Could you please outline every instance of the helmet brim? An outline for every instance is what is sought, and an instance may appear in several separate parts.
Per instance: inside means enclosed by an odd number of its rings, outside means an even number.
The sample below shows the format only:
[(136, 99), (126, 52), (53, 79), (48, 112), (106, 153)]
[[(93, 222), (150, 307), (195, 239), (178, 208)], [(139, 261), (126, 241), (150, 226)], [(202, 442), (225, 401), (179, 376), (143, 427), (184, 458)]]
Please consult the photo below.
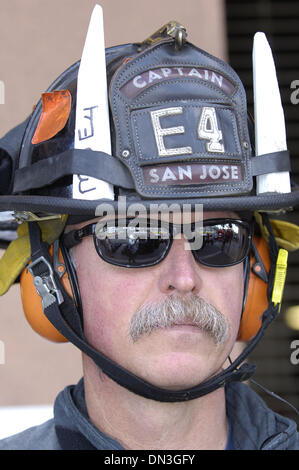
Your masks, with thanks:
[[(125, 199), (125, 207), (126, 209), (135, 204), (140, 204), (149, 211), (151, 207), (156, 207), (163, 204), (169, 207), (176, 205), (181, 208), (188, 207), (191, 211), (195, 210), (197, 205), (202, 205), (204, 211), (265, 211), (269, 212), (288, 211), (299, 205), (299, 187), (295, 187), (292, 192), (284, 194), (276, 193), (256, 195), (247, 195), (230, 197), (212, 198), (164, 199), (146, 199), (129, 197)], [(85, 218), (94, 218), (100, 204), (108, 203), (116, 212), (120, 201), (107, 199), (95, 200), (72, 199), (59, 197), (26, 195), (10, 195), (8, 196), (0, 196), (0, 211), (27, 211), (35, 213), (41, 212), (51, 214), (67, 214), (71, 216), (81, 216)]]

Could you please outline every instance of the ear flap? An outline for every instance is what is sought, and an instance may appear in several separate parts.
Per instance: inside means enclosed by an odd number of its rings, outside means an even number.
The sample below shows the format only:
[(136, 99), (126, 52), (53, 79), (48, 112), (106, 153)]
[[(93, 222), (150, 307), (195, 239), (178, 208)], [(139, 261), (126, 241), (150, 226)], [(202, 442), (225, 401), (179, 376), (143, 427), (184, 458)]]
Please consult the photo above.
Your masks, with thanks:
[[(60, 343), (68, 341), (51, 323), (44, 314), (43, 310), (41, 297), (38, 294), (34, 285), (33, 276), (28, 271), (26, 267), (22, 272), (20, 278), (21, 300), (22, 298), (23, 309), (27, 320), (33, 330), (45, 338), (51, 341)], [(72, 290), (67, 271), (65, 268), (65, 262), (60, 249), (58, 259), (59, 265), (66, 270), (62, 276), (62, 283), (68, 295), (73, 298)], [(52, 244), (49, 250), (51, 257), (53, 252), (53, 247)]]
[[(250, 257), (250, 268), (247, 298), (240, 325), (238, 337), (238, 341), (248, 341), (257, 333), (261, 325), (261, 316), (268, 306), (268, 295), (267, 297), (268, 282), (259, 275), (262, 268), (260, 263), (257, 264), (257, 260), (253, 253)], [(253, 238), (255, 247), (268, 276), (271, 263), (267, 243), (263, 237), (259, 236), (254, 236)]]

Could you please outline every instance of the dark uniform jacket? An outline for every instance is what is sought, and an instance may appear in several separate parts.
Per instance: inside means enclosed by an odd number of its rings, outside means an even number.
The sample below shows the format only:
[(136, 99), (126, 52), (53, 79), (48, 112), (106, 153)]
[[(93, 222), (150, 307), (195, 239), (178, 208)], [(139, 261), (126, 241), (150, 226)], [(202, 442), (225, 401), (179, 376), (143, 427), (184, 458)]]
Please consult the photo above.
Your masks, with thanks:
[[(83, 380), (81, 379), (76, 386), (68, 386), (57, 396), (54, 407), (54, 418), (38, 426), (33, 427), (15, 435), (0, 441), (0, 450), (122, 450), (123, 448), (117, 441), (109, 437), (96, 428), (88, 418), (85, 404)], [(247, 385), (240, 383), (233, 383), (227, 386), (226, 392), (227, 412), (230, 428), (227, 450), (299, 450), (299, 436), (295, 422), (270, 410), (262, 399)]]

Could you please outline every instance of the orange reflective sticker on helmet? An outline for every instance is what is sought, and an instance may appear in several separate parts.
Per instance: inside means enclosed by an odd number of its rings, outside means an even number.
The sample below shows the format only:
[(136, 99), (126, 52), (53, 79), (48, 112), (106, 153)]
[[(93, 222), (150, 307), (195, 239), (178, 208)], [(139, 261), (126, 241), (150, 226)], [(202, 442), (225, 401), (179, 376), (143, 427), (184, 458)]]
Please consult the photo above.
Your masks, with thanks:
[(69, 117), (71, 109), (71, 95), (69, 90), (58, 90), (46, 93), (42, 93), (42, 112), (32, 140), (32, 144), (37, 144), (45, 141), (51, 138), (64, 128)]

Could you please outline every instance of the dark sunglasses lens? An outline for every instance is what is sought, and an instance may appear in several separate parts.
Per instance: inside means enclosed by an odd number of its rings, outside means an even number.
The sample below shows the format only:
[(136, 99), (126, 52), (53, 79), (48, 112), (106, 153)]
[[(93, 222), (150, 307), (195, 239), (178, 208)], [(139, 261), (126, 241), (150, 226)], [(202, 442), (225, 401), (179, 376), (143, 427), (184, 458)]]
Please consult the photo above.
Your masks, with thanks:
[(194, 256), (197, 261), (208, 266), (217, 267), (223, 267), (232, 265), (242, 262), (247, 255), (249, 247), (250, 233), (248, 224), (236, 221), (219, 222), (204, 224), (203, 231), (203, 243), (201, 249), (193, 251)]
[(100, 239), (95, 236), (94, 239), (96, 250), (102, 259), (109, 263), (124, 267), (144, 267), (156, 264), (163, 259), (168, 250), (170, 243), (170, 239), (158, 237), (156, 238), (152, 238), (149, 233), (140, 236), (130, 233), (128, 236), (120, 238), (117, 235), (112, 237), (105, 237), (104, 239)]

